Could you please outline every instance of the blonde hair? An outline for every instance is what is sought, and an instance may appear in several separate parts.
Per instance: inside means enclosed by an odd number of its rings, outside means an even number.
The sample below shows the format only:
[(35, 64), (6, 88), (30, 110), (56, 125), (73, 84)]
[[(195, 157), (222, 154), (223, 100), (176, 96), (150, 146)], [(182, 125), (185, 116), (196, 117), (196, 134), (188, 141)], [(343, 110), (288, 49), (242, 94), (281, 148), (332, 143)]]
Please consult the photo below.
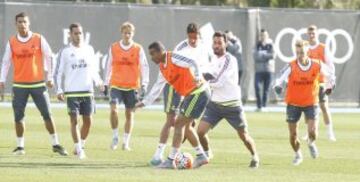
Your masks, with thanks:
[(311, 25), (306, 29), (309, 31), (316, 31), (317, 30), (317, 26), (315, 25)]
[(124, 22), (121, 26), (120, 29), (122, 33), (125, 29), (128, 29), (132, 32), (136, 31), (135, 30), (135, 26), (131, 23), (127, 21), (128, 22)]
[(309, 45), (310, 46), (309, 42), (301, 39), (299, 41), (298, 39), (295, 43), (295, 48), (300, 48), (305, 50), (306, 53), (309, 49)]

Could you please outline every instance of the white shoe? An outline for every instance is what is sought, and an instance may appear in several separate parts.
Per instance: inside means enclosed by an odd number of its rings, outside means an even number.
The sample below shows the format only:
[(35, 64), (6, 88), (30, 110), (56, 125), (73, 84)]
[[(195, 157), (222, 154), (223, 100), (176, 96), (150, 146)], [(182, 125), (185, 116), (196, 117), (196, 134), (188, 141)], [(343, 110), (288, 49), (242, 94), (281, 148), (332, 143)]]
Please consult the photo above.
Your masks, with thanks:
[(111, 147), (110, 145), (111, 150), (116, 150), (118, 146), (118, 141), (119, 143), (118, 137), (114, 137), (112, 140)]
[(127, 145), (123, 144), (122, 146), (122, 150), (125, 151), (131, 151), (132, 149)]
[(82, 160), (86, 158), (86, 155), (84, 150), (81, 150), (77, 152), (77, 155), (80, 160)]
[(209, 159), (213, 159), (214, 157), (213, 153), (211, 149), (207, 150), (209, 151), (205, 151), (205, 153), (208, 158)]
[(292, 163), (293, 163), (294, 166), (296, 166), (300, 165), (303, 161), (303, 157), (298, 155), (296, 155)]

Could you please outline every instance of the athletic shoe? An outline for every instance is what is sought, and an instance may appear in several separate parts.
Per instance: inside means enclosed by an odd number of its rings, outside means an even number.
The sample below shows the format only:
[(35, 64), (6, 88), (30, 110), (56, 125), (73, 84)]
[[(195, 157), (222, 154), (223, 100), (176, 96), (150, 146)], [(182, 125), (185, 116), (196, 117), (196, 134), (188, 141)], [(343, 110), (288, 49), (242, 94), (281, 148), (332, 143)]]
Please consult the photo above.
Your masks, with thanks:
[(176, 166), (174, 160), (168, 159), (158, 165), (157, 167), (156, 165), (156, 168), (163, 169), (176, 169)]
[(25, 153), (24, 147), (16, 147), (13, 151), (12, 153), (15, 155), (24, 155)]
[(60, 145), (54, 145), (53, 148), (52, 147), (54, 153), (58, 153), (63, 156), (67, 156), (68, 154), (66, 150)]
[(197, 168), (201, 167), (201, 166), (209, 163), (209, 160), (205, 155), (201, 154), (197, 156), (193, 164), (193, 168)]
[(303, 161), (303, 157), (299, 155), (296, 155), (292, 163), (293, 163), (294, 166), (296, 166), (300, 165)]
[(111, 150), (116, 150), (119, 142), (118, 137), (114, 137), (112, 140), (111, 147), (110, 145)]
[(82, 160), (86, 158), (86, 155), (84, 150), (80, 150), (77, 155), (80, 160)]
[(207, 150), (209, 151), (205, 151), (205, 153), (208, 159), (213, 159), (214, 157), (213, 153), (211, 149)]
[(150, 162), (149, 162), (151, 166), (157, 166), (164, 162), (164, 160), (160, 159), (152, 158)]
[(252, 159), (249, 165), (249, 168), (255, 169), (259, 167), (259, 160), (256, 160)]
[(313, 159), (317, 158), (319, 155), (318, 150), (315, 144), (314, 143), (310, 145), (308, 145), (311, 156)]
[(131, 151), (132, 149), (128, 146), (124, 144), (122, 146), (122, 150), (125, 151)]

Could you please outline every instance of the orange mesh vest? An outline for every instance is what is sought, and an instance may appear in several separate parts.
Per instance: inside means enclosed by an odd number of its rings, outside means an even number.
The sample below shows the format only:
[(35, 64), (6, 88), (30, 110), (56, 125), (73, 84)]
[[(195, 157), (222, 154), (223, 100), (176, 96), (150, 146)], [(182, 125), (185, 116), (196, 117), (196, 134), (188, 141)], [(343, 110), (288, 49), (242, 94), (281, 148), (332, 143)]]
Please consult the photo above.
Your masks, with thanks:
[(13, 76), (14, 83), (23, 83), (27, 84), (38, 83), (44, 81), (44, 68), (42, 52), (41, 47), (41, 35), (39, 34), (33, 33), (32, 37), (26, 42), (21, 42), (17, 39), (16, 35), (11, 37), (9, 41), (11, 49), (12, 62), (14, 70), (14, 78)]
[(303, 107), (311, 106), (317, 104), (319, 100), (318, 96), (319, 90), (319, 82), (320, 72), (321, 68), (319, 60), (311, 60), (311, 65), (309, 70), (305, 71), (301, 70), (296, 60), (290, 63), (291, 71), (288, 79), (288, 83), (286, 95), (286, 102), (287, 104), (296, 106)]
[(173, 64), (171, 56), (172, 56), (171, 52), (168, 52), (166, 56), (166, 64), (162, 63), (160, 63), (160, 70), (162, 74), (167, 81), (175, 90), (178, 93), (182, 96), (187, 96), (193, 91), (197, 88), (197, 87), (194, 81), (195, 79), (194, 75), (192, 73), (189, 68), (183, 68)]
[(125, 50), (121, 47), (119, 42), (117, 42), (112, 44), (111, 48), (112, 58), (112, 69), (110, 82), (111, 86), (127, 89), (139, 89), (140, 87), (141, 76), (140, 55), (140, 45), (135, 43), (129, 50)]
[[(322, 61), (324, 64), (325, 62), (325, 45), (321, 43), (314, 49), (309, 49), (308, 53), (308, 57), (312, 59), (314, 59)], [(320, 78), (320, 82), (323, 83), (325, 79), (325, 76), (321, 74)]]

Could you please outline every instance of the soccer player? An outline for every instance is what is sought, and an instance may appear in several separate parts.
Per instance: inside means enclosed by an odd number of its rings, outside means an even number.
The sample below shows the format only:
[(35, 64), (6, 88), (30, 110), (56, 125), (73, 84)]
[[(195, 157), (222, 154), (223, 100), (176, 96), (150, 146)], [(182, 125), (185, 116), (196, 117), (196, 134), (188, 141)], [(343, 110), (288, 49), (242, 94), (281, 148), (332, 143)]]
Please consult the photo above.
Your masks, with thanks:
[(67, 155), (67, 151), (60, 145), (54, 122), (51, 116), (49, 95), (46, 87), (53, 88), (52, 69), (52, 52), (50, 47), (45, 38), (41, 34), (30, 32), (30, 23), (29, 16), (23, 12), (16, 15), (15, 19), (17, 34), (10, 38), (6, 46), (3, 58), (0, 80), (0, 90), (4, 89), (6, 79), (10, 66), (13, 65), (13, 98), (12, 103), (15, 120), (15, 127), (17, 139), (17, 146), (13, 152), (14, 154), (19, 155), (25, 154), (24, 143), (24, 136), (25, 124), (24, 119), (26, 106), (29, 96), (31, 96), (33, 101), (40, 112), (44, 121), (46, 128), (50, 135), (53, 152), (59, 153), (61, 155)]
[[(180, 113), (175, 122), (174, 127), (175, 129), (173, 138), (172, 149), (167, 159), (158, 166), (160, 168), (168, 168), (172, 169), (176, 168), (174, 161), (175, 157), (179, 154), (181, 145), (185, 132), (185, 127), (191, 123), (195, 119), (199, 118), (209, 100), (209, 90), (208, 85), (204, 80), (197, 64), (195, 61), (177, 53), (173, 53), (164, 49), (163, 45), (159, 42), (155, 42), (149, 45), (149, 52), (152, 58), (153, 62), (159, 65), (160, 71), (157, 82), (162, 88), (167, 83), (171, 85), (177, 93), (184, 97), (184, 99), (180, 107)], [(194, 128), (190, 127), (187, 132), (187, 137), (189, 141), (195, 149), (197, 157), (194, 163), (194, 167), (200, 167), (200, 166), (208, 163), (208, 159), (199, 143), (198, 137)], [(145, 103), (138, 103), (136, 107), (143, 107)], [(148, 102), (148, 99), (144, 100)]]
[[(103, 91), (102, 81), (96, 68), (95, 55), (93, 47), (83, 42), (83, 27), (78, 23), (74, 23), (69, 26), (71, 43), (64, 48), (59, 55), (59, 59), (56, 73), (57, 87), (57, 96), (58, 100), (63, 101), (66, 99), (68, 111), (71, 123), (71, 132), (75, 148), (74, 152), (80, 160), (86, 158), (84, 150), (86, 139), (89, 133), (92, 120), (92, 115), (94, 111), (95, 105), (94, 101), (93, 88), (94, 83)], [(78, 126), (78, 118), (79, 114), (82, 115), (83, 123), (80, 132)], [(64, 82), (64, 90), (62, 87)]]
[[(314, 25), (312, 25), (308, 27), (307, 31), (308, 41), (310, 45), (308, 56), (313, 59), (316, 59), (321, 61), (329, 67), (331, 73), (334, 80), (335, 80), (335, 68), (334, 64), (330, 58), (329, 57), (324, 44), (319, 42), (317, 30), (317, 27)], [(328, 138), (331, 141), (336, 141), (335, 132), (334, 134), (332, 119), (331, 114), (329, 109), (329, 105), (328, 96), (325, 94), (324, 89), (324, 84), (323, 82), (321, 85), (320, 83), (319, 100), (320, 106), (322, 113), (324, 122), (327, 128), (327, 132)], [(322, 82), (324, 78), (320, 78)], [(308, 136), (303, 137), (306, 139), (307, 137)]]
[(212, 90), (211, 100), (207, 106), (198, 128), (197, 132), (202, 146), (209, 158), (209, 139), (207, 135), (210, 129), (213, 129), (222, 119), (226, 119), (231, 126), (236, 130), (240, 138), (251, 153), (252, 157), (249, 167), (256, 168), (259, 166), (259, 158), (256, 151), (255, 142), (249, 134), (247, 130), (247, 123), (242, 106), (241, 99), (240, 87), (238, 84), (238, 76), (237, 59), (226, 51), (227, 41), (226, 35), (221, 32), (216, 32), (213, 36), (213, 46), (214, 54), (212, 61), (213, 69), (209, 73), (213, 75), (214, 79), (210, 80), (210, 86)]
[(326, 89), (325, 93), (328, 94), (332, 91), (334, 81), (332, 78), (328, 67), (320, 61), (308, 57), (308, 51), (309, 47), (305, 41), (301, 40), (296, 42), (296, 59), (291, 62), (284, 68), (280, 77), (276, 80), (274, 88), (277, 94), (281, 94), (282, 90), (281, 84), (287, 80), (288, 84), (287, 83), (286, 97), (285, 101), (287, 104), (286, 112), (289, 132), (290, 136), (290, 143), (295, 153), (295, 157), (293, 161), (293, 165), (298, 165), (304, 160), (300, 148), (300, 143), (298, 139), (298, 122), (300, 119), (302, 113), (304, 113), (308, 128), (309, 139), (308, 140), (308, 145), (312, 158), (317, 158), (319, 154), (315, 142), (317, 135), (318, 120), (319, 88), (319, 82), (321, 74), (326, 76)]
[(124, 129), (122, 150), (131, 151), (129, 144), (131, 132), (134, 124), (134, 110), (138, 95), (136, 94), (140, 88), (143, 95), (146, 91), (149, 80), (149, 66), (142, 46), (134, 41), (133, 38), (135, 31), (134, 25), (129, 22), (122, 23), (120, 30), (122, 39), (112, 44), (109, 51), (109, 59), (107, 64), (106, 79), (106, 85), (110, 85), (110, 100), (111, 112), (110, 117), (111, 123), (111, 127), (113, 131), (113, 137), (111, 145), (111, 149), (114, 150), (117, 148), (119, 131), (118, 130), (118, 116), (117, 105), (124, 101), (125, 107), (125, 115), (126, 119)]

